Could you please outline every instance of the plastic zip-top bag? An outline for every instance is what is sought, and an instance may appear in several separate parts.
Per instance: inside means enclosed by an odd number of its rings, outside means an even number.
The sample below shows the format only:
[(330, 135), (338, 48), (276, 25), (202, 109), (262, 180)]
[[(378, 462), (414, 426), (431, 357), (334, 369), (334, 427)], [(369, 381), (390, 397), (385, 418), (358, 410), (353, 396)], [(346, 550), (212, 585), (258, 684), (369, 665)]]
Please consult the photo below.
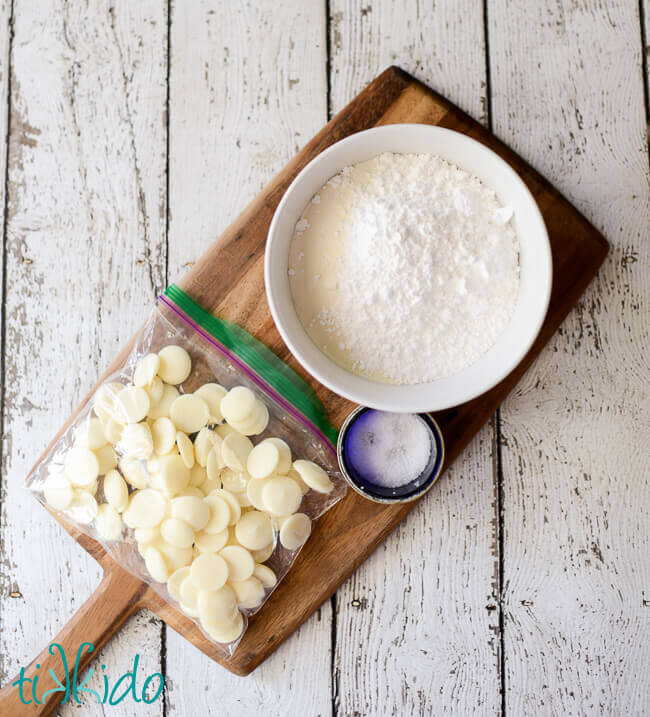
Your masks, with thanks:
[(307, 384), (260, 342), (238, 326), (209, 314), (174, 284), (159, 299), (123, 365), (96, 390), (87, 404), (29, 475), (27, 484), (39, 500), (94, 539), (123, 567), (153, 587), (165, 599), (197, 622), (207, 637), (232, 655), (245, 630), (248, 617), (258, 611), (290, 567), (311, 533), (313, 522), (342, 497), (346, 489), (336, 460), (336, 432), (328, 422), (322, 405)]

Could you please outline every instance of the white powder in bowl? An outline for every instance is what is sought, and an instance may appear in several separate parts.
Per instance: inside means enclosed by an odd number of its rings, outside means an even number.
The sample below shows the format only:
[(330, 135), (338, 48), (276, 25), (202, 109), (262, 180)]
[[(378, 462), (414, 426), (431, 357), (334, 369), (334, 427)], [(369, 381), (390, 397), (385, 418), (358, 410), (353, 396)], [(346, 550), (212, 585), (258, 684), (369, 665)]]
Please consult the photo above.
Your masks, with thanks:
[(291, 291), (299, 319), (314, 342), (339, 365), (356, 373), (380, 381), (401, 384), (417, 384), (453, 374), (477, 361), (495, 342), (512, 318), (519, 290), (519, 243), (511, 221), (513, 209), (501, 205), (494, 192), (476, 177), (437, 156), (387, 153), (345, 169), (331, 179), (312, 200), (297, 223), (290, 250), (289, 269)]

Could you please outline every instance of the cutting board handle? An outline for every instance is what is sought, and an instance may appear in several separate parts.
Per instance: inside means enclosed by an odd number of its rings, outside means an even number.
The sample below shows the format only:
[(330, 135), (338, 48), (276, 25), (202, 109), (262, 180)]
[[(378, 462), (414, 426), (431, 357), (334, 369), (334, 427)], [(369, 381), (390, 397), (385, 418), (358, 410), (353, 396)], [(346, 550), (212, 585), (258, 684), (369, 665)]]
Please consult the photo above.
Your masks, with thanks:
[[(46, 692), (59, 686), (51, 677), (50, 668), (64, 689), (69, 686), (68, 702), (74, 702), (73, 685), (76, 670), (76, 682), (78, 687), (82, 682), (86, 668), (99, 651), (133, 613), (141, 607), (141, 599), (147, 588), (145, 584), (116, 565), (108, 565), (99, 586), (55, 637), (30, 664), (21, 670), (21, 674), (0, 690), (0, 715), (51, 715), (65, 696), (63, 689), (51, 693), (42, 700)], [(94, 696), (78, 691), (79, 698), (88, 704), (87, 700), (95, 700)], [(34, 677), (38, 677), (34, 692), (40, 703), (35, 702), (32, 690)], [(67, 670), (61, 656), (61, 649), (65, 655)], [(22, 701), (19, 680), (22, 676)], [(89, 642), (93, 649), (89, 652)]]

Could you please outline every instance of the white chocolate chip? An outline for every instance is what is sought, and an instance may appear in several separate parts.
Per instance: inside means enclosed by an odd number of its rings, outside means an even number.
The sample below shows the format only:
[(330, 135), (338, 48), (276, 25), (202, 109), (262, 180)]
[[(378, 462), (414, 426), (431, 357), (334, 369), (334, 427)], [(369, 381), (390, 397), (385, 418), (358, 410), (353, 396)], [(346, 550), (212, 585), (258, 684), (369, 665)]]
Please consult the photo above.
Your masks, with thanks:
[(234, 494), (240, 493), (246, 490), (248, 480), (248, 476), (245, 472), (233, 470), (229, 468), (224, 468), (220, 473), (220, 477), (223, 488)]
[(163, 395), (164, 388), (164, 384), (162, 380), (157, 376), (156, 376), (149, 385), (144, 387), (150, 399), (150, 409), (155, 406), (159, 403)]
[(122, 384), (117, 382), (107, 382), (99, 388), (93, 400), (93, 408), (97, 416), (104, 422), (110, 418), (116, 419), (118, 409), (117, 400), (118, 394), (126, 387)]
[(200, 397), (194, 394), (186, 394), (180, 396), (171, 404), (170, 411), (170, 417), (177, 428), (189, 434), (197, 432), (206, 425), (209, 415), (209, 411), (207, 403)]
[(268, 426), (269, 420), (269, 414), (268, 409), (264, 403), (257, 401), (261, 407), (257, 421), (252, 428), (252, 435), (258, 435), (264, 432)]
[(242, 581), (234, 581), (230, 583), (237, 597), (238, 605), (246, 609), (254, 609), (260, 605), (264, 600), (265, 590), (260, 580), (252, 576)]
[(116, 453), (111, 445), (106, 445), (95, 452), (98, 463), (98, 471), (99, 475), (104, 475), (115, 468), (118, 462)]
[(174, 345), (170, 345), (163, 348), (158, 354), (160, 362), (158, 370), (158, 374), (163, 381), (168, 384), (175, 385), (183, 383), (189, 376), (191, 369), (191, 360), (189, 355), (186, 350), (179, 346)]
[(198, 487), (189, 485), (179, 493), (177, 497), (183, 497), (187, 496), (196, 497), (202, 500), (205, 496), (204, 492)]
[(151, 406), (147, 414), (149, 418), (154, 419), (162, 417), (169, 417), (171, 406), (180, 395), (177, 388), (175, 386), (164, 384), (163, 386), (161, 398), (155, 405)]
[(177, 454), (171, 454), (169, 455), (160, 457), (160, 468), (157, 478), (163, 491), (168, 498), (174, 497), (189, 485), (190, 475), (190, 471), (186, 466), (181, 457)]
[(126, 483), (123, 478), (117, 470), (111, 470), (104, 477), (103, 485), (104, 495), (107, 501), (116, 511), (120, 512), (124, 511), (128, 503), (128, 489)]
[(215, 431), (223, 440), (227, 436), (233, 433), (238, 433), (233, 427), (226, 423), (223, 423), (215, 427)]
[(204, 426), (198, 433), (194, 442), (194, 449), (196, 461), (204, 468), (207, 464), (209, 454), (215, 444), (221, 444), (222, 440), (220, 436), (216, 432)]
[(236, 615), (233, 620), (227, 623), (220, 623), (214, 622), (206, 623), (202, 623), (203, 627), (208, 635), (217, 642), (226, 644), (235, 641), (240, 635), (244, 627), (244, 620), (241, 612), (237, 611)]
[(147, 354), (138, 362), (133, 375), (133, 382), (135, 386), (144, 388), (150, 385), (153, 381), (158, 371), (160, 363), (160, 360), (157, 354)]
[(221, 470), (225, 467), (225, 464), (222, 455), (222, 445), (215, 443), (207, 456), (206, 469), (207, 477), (213, 481), (220, 481)]
[(204, 503), (210, 507), (210, 518), (208, 522), (203, 528), (204, 532), (211, 534), (221, 533), (228, 525), (231, 515), (230, 508), (227, 502), (221, 497), (217, 495), (211, 494), (204, 499)]
[(147, 475), (143, 466), (138, 460), (130, 458), (121, 458), (119, 462), (119, 468), (126, 481), (133, 487), (137, 489), (142, 489), (147, 487)]
[(121, 438), (123, 429), (123, 425), (117, 421), (109, 417), (108, 420), (103, 424), (103, 428), (107, 441), (112, 444), (117, 444)]
[(307, 486), (320, 493), (329, 493), (333, 490), (334, 486), (326, 472), (319, 466), (311, 461), (302, 459), (294, 461), (293, 466)]
[(280, 453), (278, 447), (273, 443), (267, 441), (263, 441), (253, 448), (249, 454), (247, 460), (247, 469), (249, 474), (254, 478), (260, 479), (267, 478), (277, 470), (280, 462)]
[(266, 589), (272, 589), (277, 583), (277, 578), (272, 569), (265, 565), (257, 564), (254, 569), (253, 575), (257, 578)]
[(261, 444), (268, 443), (275, 445), (279, 452), (280, 456), (279, 462), (276, 471), (279, 475), (284, 475), (288, 474), (292, 466), (292, 456), (290, 446), (283, 440), (276, 437), (270, 437), (261, 442), (263, 443)]
[(215, 490), (222, 487), (221, 481), (218, 479), (212, 479), (208, 477), (199, 487), (203, 492), (206, 496)]
[(245, 421), (253, 414), (257, 400), (252, 390), (246, 387), (238, 386), (231, 389), (223, 398), (220, 405), (221, 411), (223, 416), (228, 423)]
[(104, 539), (108, 541), (114, 541), (120, 538), (122, 531), (122, 520), (116, 509), (107, 503), (98, 506), (98, 511), (95, 520), (95, 526), (97, 530)]
[(237, 433), (231, 433), (225, 437), (221, 446), (221, 453), (226, 466), (237, 471), (242, 471), (246, 470), (247, 459), (254, 446), (247, 437)]
[(179, 602), (181, 602), (180, 589), (181, 584), (189, 575), (190, 569), (187, 565), (174, 571), (167, 581), (167, 588), (170, 595)]
[(252, 555), (256, 563), (263, 563), (269, 559), (273, 553), (275, 549), (275, 541), (271, 541), (269, 545), (260, 550), (252, 551)]
[(225, 584), (229, 576), (229, 567), (226, 560), (218, 555), (206, 553), (205, 552), (193, 559), (190, 569), (190, 578), (193, 584), (200, 590), (217, 590)]
[[(207, 473), (206, 469), (202, 467), (199, 463), (195, 463), (195, 464), (190, 471), (190, 486), (198, 487), (205, 481), (207, 477)], [(195, 452), (196, 454), (196, 447)]]
[(125, 521), (133, 527), (152, 528), (160, 524), (167, 512), (168, 503), (164, 496), (159, 491), (148, 488), (135, 492), (131, 497), (127, 508), (124, 514)]
[(229, 585), (225, 585), (217, 590), (203, 590), (199, 593), (198, 600), (198, 610), (201, 621), (204, 624), (218, 623), (221, 624), (227, 624), (237, 617), (237, 598), (234, 590)]
[(286, 475), (297, 483), (300, 489), (302, 494), (305, 495), (309, 491), (309, 487), (303, 480), (299, 473), (295, 469), (291, 468)]
[(216, 553), (226, 546), (229, 534), (229, 532), (227, 528), (220, 532), (221, 533), (212, 534), (201, 531), (195, 535), (195, 545), (201, 553)]
[(159, 541), (161, 537), (159, 527), (152, 528), (134, 528), (134, 537), (138, 544), (145, 546)]
[(151, 427), (151, 431), (153, 442), (153, 447), (156, 454), (160, 456), (170, 453), (173, 448), (176, 438), (176, 428), (171, 419), (165, 416), (161, 416), (153, 421)]
[(163, 583), (167, 581), (169, 577), (169, 572), (164, 559), (160, 551), (155, 547), (151, 545), (145, 548), (143, 557), (148, 571), (155, 581)]
[(194, 531), (202, 531), (210, 519), (211, 513), (209, 504), (206, 504), (203, 499), (197, 497), (187, 496), (172, 498), (171, 505), (171, 515), (189, 524)]
[(153, 452), (154, 448), (154, 443), (151, 430), (148, 424), (144, 422), (140, 423), (132, 423), (124, 426), (120, 442), (120, 447), (126, 456), (131, 458), (147, 460)]
[(82, 524), (88, 524), (92, 522), (97, 515), (98, 507), (95, 497), (89, 492), (81, 488), (75, 488), (73, 491), (72, 499), (65, 511), (75, 522)]
[(248, 497), (246, 491), (242, 492), (238, 492), (233, 494), (238, 501), (242, 509), (242, 513), (246, 511), (243, 509), (252, 507), (252, 504)]
[(197, 608), (192, 608), (181, 601), (180, 606), (182, 612), (187, 615), (194, 618), (198, 618), (199, 617)]
[(181, 548), (191, 547), (194, 542), (194, 531), (190, 525), (184, 521), (174, 517), (164, 519), (160, 527), (161, 534), (165, 541), (174, 547)]
[(209, 495), (219, 496), (225, 500), (229, 507), (230, 511), (230, 517), (228, 522), (228, 526), (234, 526), (239, 520), (241, 516), (241, 505), (235, 496), (230, 491), (220, 488), (210, 491)]
[(228, 579), (232, 581), (239, 581), (244, 580), (251, 576), (253, 573), (255, 563), (251, 554), (247, 549), (237, 545), (230, 545), (221, 550), (219, 554), (228, 565)]
[(91, 484), (99, 474), (99, 465), (97, 457), (89, 448), (82, 446), (74, 446), (67, 452), (64, 462), (65, 472), (73, 485), (78, 486), (83, 486)]
[(235, 527), (235, 532), (238, 542), (244, 547), (250, 550), (259, 550), (263, 548), (273, 541), (273, 528), (269, 516), (265, 513), (255, 510), (247, 512), (243, 515)]
[(290, 478), (283, 476), (278, 476), (266, 480), (262, 492), (262, 499), (265, 507), (268, 512), (275, 516), (287, 516), (297, 511), (302, 500), (302, 494), (296, 482)]
[(146, 391), (142, 388), (134, 386), (128, 386), (117, 395), (116, 403), (117, 409), (117, 414), (115, 418), (122, 423), (137, 423), (143, 420), (150, 409), (150, 400)]
[(73, 496), (73, 489), (71, 484), (67, 477), (61, 473), (51, 473), (46, 480), (43, 487), (44, 496), (47, 503), (53, 508), (57, 510), (65, 510), (71, 503)]
[(280, 530), (280, 543), (288, 550), (296, 550), (305, 543), (311, 532), (311, 521), (308, 516), (302, 513), (296, 513), (285, 520)]
[(94, 451), (106, 445), (108, 442), (104, 431), (104, 427), (100, 419), (88, 416), (75, 432), (75, 442), (77, 445), (84, 446)]
[(247, 419), (240, 421), (230, 420), (229, 423), (235, 430), (243, 435), (256, 435), (262, 432), (267, 426), (269, 418), (268, 410), (262, 402), (256, 399), (253, 411)]
[(220, 424), (223, 420), (223, 415), (220, 407), (221, 401), (228, 391), (222, 386), (215, 383), (206, 383), (199, 388), (194, 392), (205, 400), (209, 409), (209, 422), (213, 424)]
[(178, 431), (176, 435), (176, 444), (180, 455), (186, 467), (190, 469), (194, 466), (195, 460), (194, 447), (192, 442), (184, 432)]
[(190, 564), (193, 556), (193, 550), (191, 547), (181, 548), (173, 546), (161, 539), (157, 544), (158, 548), (163, 555), (166, 563), (170, 571), (174, 571), (179, 568)]
[(253, 507), (262, 511), (266, 510), (262, 497), (262, 492), (265, 482), (266, 481), (262, 480), (251, 478), (248, 482), (246, 488), (246, 492), (248, 499)]

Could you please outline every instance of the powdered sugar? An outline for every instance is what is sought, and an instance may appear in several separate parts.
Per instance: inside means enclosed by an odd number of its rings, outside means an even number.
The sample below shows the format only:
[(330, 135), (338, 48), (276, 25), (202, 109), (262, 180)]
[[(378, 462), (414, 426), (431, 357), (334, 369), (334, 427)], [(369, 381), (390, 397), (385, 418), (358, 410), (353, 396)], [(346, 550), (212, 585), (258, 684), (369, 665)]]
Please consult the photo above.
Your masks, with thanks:
[(366, 162), (346, 168), (330, 180), (309, 204), (296, 227), (290, 254), (290, 284), (299, 318), (316, 344), (335, 361), (352, 371), (379, 380), (403, 384), (415, 384), (447, 376), (472, 364), (493, 345), (513, 315), (519, 287), (518, 242), (511, 220), (512, 208), (501, 206), (494, 192), (470, 174), (434, 155), (382, 154)]

